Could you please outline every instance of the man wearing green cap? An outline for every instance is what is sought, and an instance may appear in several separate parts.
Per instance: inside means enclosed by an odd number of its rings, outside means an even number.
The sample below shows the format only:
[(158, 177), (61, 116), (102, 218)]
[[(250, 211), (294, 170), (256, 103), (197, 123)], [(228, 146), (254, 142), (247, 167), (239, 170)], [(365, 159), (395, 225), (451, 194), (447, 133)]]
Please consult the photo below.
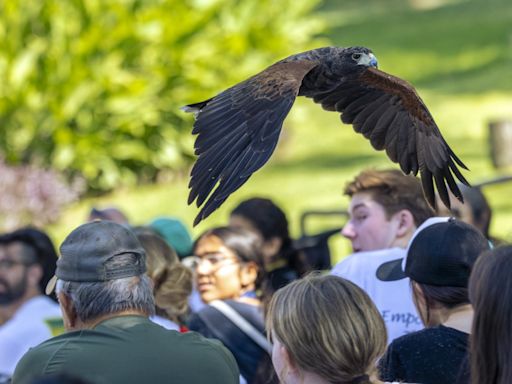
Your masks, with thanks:
[(65, 373), (81, 378), (93, 384), (138, 383), (239, 383), (239, 374), (234, 358), (221, 344), (204, 338), (192, 332), (183, 334), (165, 329), (151, 322), (147, 317), (154, 312), (154, 302), (150, 280), (145, 274), (145, 253), (134, 234), (122, 225), (107, 221), (96, 221), (79, 226), (66, 238), (60, 248), (61, 256), (57, 262), (56, 276), (48, 283), (47, 294), (56, 288), (67, 333), (48, 340), (26, 353), (17, 366), (13, 378), (13, 384), (29, 383), (35, 377)]

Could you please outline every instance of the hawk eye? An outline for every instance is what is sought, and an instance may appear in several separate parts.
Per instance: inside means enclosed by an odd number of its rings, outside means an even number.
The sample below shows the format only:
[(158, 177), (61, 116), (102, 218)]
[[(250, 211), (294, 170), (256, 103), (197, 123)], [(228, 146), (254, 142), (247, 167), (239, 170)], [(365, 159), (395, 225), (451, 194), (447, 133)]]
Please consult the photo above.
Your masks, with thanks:
[(352, 56), (352, 59), (357, 60), (359, 60), (361, 58), (362, 54), (358, 53), (354, 53)]

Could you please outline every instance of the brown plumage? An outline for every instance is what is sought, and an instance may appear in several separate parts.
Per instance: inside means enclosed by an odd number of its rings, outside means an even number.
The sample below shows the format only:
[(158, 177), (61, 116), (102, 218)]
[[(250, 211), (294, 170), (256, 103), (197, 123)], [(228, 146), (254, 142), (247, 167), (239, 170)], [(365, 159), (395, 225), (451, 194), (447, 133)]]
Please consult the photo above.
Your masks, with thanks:
[(305, 96), (312, 99), (326, 110), (339, 112), (343, 123), (352, 124), (355, 131), (364, 135), (376, 150), (385, 150), (391, 160), (399, 164), (404, 173), (420, 174), (425, 197), (431, 205), (435, 206), (434, 182), (443, 203), (449, 208), (448, 187), (461, 202), (462, 195), (453, 176), (465, 184), (469, 185), (457, 167), (467, 168), (455, 155), (442, 136), (429, 111), (412, 86), (405, 81), (377, 69), (377, 61), (369, 49), (362, 47), (341, 48), (335, 47), (325, 47), (291, 56), (274, 64), (258, 74), (205, 101), (183, 107), (185, 111), (195, 113), (196, 117), (193, 133), (198, 135), (195, 143), (195, 153), (198, 157), (191, 172), (189, 205), (195, 200), (198, 207), (202, 207), (194, 222), (194, 226), (214, 211), (257, 170), (267, 162), (277, 144), (282, 125), (297, 96)]

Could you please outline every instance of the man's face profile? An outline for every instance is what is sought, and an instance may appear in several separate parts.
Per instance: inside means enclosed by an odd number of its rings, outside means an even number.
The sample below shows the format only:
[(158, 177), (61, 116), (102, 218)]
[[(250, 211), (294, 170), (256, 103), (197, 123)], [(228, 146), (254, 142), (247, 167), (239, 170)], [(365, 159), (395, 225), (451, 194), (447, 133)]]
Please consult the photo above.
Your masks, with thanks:
[(23, 260), (23, 245), (19, 241), (4, 245), (0, 245), (0, 306), (8, 305), (23, 297), (27, 289), (27, 279), (29, 264), (26, 260)]
[(393, 246), (396, 236), (397, 225), (394, 225), (393, 217), (388, 220), (384, 207), (375, 201), (370, 193), (366, 192), (360, 192), (353, 195), (349, 207), (349, 219), (342, 230), (342, 235), (351, 241), (353, 252), (370, 251), (389, 248)]

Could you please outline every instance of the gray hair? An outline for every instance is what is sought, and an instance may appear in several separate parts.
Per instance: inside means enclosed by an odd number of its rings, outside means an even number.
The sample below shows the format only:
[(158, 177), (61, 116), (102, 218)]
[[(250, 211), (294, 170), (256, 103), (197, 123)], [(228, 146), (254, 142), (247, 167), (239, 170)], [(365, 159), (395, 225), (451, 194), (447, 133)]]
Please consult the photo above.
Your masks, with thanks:
[[(140, 311), (148, 315), (153, 315), (155, 311), (155, 300), (153, 296), (153, 285), (150, 278), (145, 275), (132, 276), (114, 280), (95, 282), (81, 282), (57, 280), (57, 293), (61, 292), (70, 298), (73, 303), (77, 316), (80, 320), (84, 322), (106, 315), (129, 310), (133, 310)], [(123, 266), (132, 262), (133, 255), (129, 254), (119, 255), (112, 262), (111, 268), (122, 268)]]
[(57, 280), (57, 292), (62, 293), (69, 297), (72, 301), (78, 318), (84, 322), (106, 315), (120, 312), (128, 310), (135, 310), (140, 311), (148, 315), (154, 315), (155, 306), (151, 280), (147, 275), (142, 275), (101, 282), (76, 282)]

